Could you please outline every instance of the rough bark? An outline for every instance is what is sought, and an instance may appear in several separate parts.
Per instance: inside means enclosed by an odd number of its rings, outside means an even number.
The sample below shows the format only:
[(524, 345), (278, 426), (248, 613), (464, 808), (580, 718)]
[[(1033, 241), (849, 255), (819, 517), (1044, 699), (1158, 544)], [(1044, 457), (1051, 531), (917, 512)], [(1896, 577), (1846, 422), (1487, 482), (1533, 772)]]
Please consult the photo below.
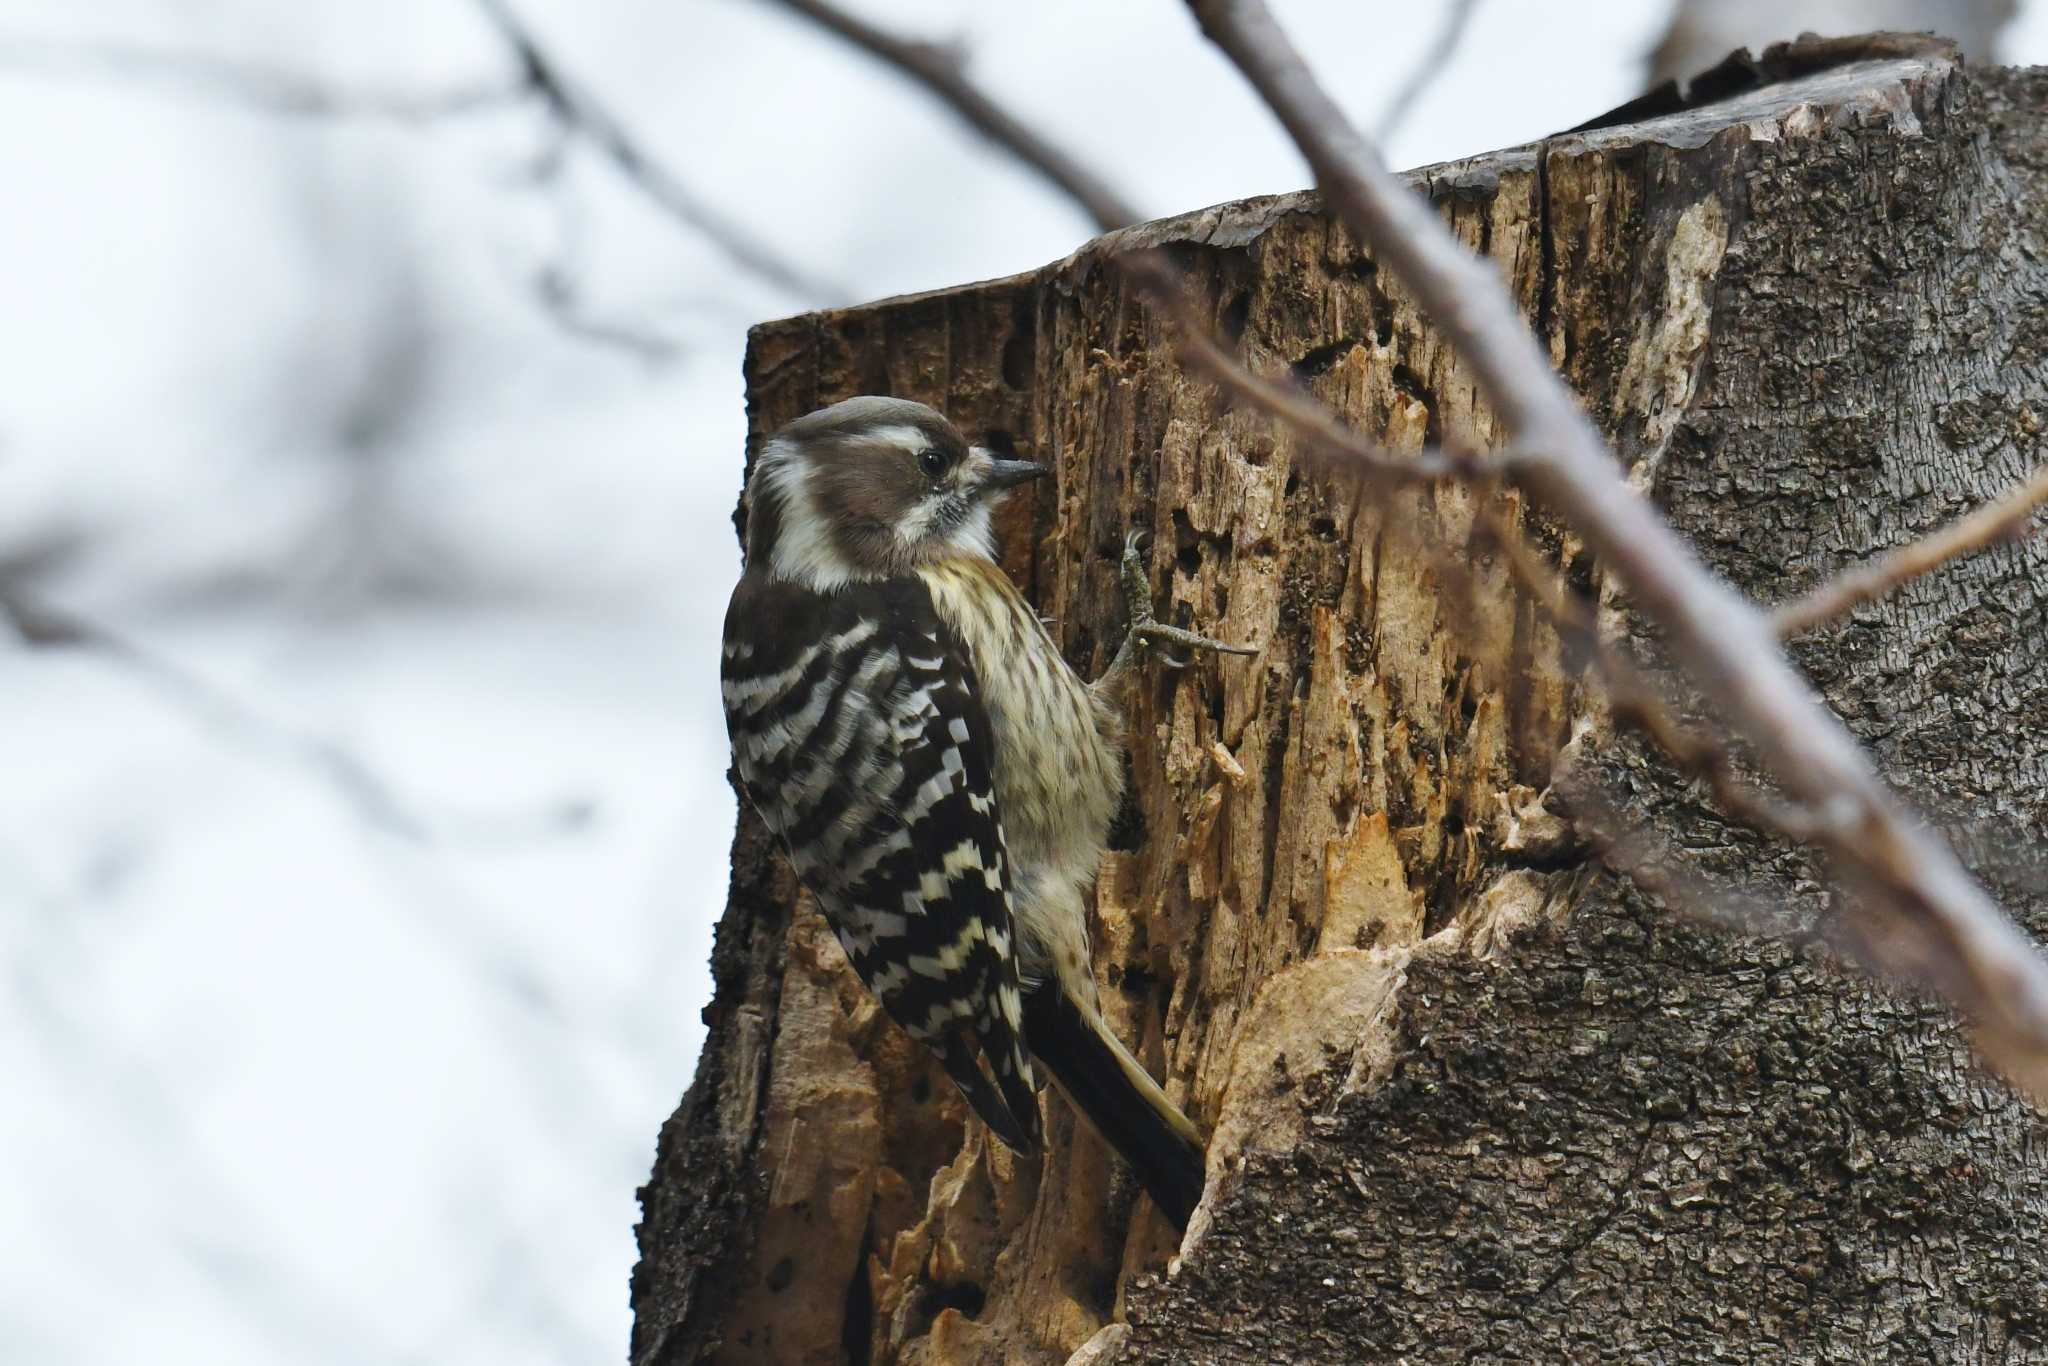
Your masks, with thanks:
[[(1097, 967), (1119, 1026), (1212, 1138), (1210, 1196), (1180, 1250), (1095, 1141), (1049, 1098), (1051, 1155), (1020, 1165), (969, 1125), (944, 1076), (877, 1013), (751, 815), (742, 814), (699, 1076), (663, 1132), (640, 1231), (633, 1361), (1180, 1362), (1522, 1359), (2048, 1359), (2048, 1125), (1971, 1064), (1965, 1030), (1943, 1009), (1843, 973), (1821, 873), (1799, 852), (1732, 826), (1611, 722), (1590, 680), (1471, 532), (1473, 497), (1458, 487), (1386, 494), (1296, 459), (1289, 442), (1182, 371), (1167, 330), (1110, 264), (1134, 244), (1168, 245), (1216, 326), (1261, 367), (1286, 367), (1390, 447), (1498, 438), (1469, 381), (1403, 295), (1306, 195), (1237, 203), (1113, 235), (1036, 274), (761, 326), (746, 361), (753, 433), (859, 391), (915, 396), (1058, 464), (1056, 486), (1007, 515), (1003, 554), (1082, 670), (1098, 671), (1118, 633), (1115, 556), (1128, 526), (1148, 528), (1161, 613), (1265, 651), (1152, 680), (1132, 728), (1133, 791), (1097, 895)], [(1493, 260), (1645, 490), (1739, 586), (1776, 601), (1995, 494), (2048, 454), (2048, 77), (1909, 58), (1854, 63), (1709, 108), (1418, 172), (1462, 238)], [(2036, 934), (2048, 920), (2034, 848), (2048, 832), (2048, 550), (2035, 540), (1953, 566), (1801, 644), (1799, 662), (1905, 793), (1945, 822)], [(1781, 932), (1768, 939), (1704, 926), (1600, 865), (1587, 832), (1619, 822), (1660, 836), (1654, 868)], [(1623, 633), (1634, 628), (1587, 555), (1539, 518), (1537, 539)]]

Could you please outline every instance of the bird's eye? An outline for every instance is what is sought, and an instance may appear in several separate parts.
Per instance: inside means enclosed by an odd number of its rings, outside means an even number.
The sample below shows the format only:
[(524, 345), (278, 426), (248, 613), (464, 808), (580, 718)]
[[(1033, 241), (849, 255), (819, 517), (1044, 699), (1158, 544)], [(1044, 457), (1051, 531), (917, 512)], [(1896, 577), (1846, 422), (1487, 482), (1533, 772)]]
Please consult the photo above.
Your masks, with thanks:
[(926, 447), (919, 456), (920, 467), (928, 477), (936, 479), (943, 475), (947, 468), (948, 462), (944, 452), (936, 447)]

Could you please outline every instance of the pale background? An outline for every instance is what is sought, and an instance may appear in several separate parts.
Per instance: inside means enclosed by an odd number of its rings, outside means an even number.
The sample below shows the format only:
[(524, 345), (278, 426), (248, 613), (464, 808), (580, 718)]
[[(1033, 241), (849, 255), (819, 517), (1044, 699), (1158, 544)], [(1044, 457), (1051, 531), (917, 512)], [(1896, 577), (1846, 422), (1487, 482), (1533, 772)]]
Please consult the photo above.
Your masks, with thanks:
[[(286, 116), (173, 80), (52, 62), (75, 43), (113, 39), (306, 71), (343, 87), (427, 92), (506, 75), (506, 51), (468, 0), (0, 0), (0, 583), (87, 617), (140, 652), (22, 646), (0, 619), (0, 1352), (6, 1363), (560, 1363), (622, 1357), (637, 1184), (694, 1065), (731, 818), (713, 639), (738, 560), (728, 521), (741, 470), (743, 328), (812, 302), (751, 282), (580, 149), (537, 185), (549, 124), (530, 107), (424, 124)], [(522, 10), (570, 72), (608, 99), (652, 148), (778, 250), (866, 298), (1014, 272), (1063, 256), (1088, 234), (1083, 219), (872, 64), (753, 0), (527, 0)], [(866, 11), (971, 46), (976, 74), (1160, 214), (1304, 184), (1302, 164), (1171, 0), (980, 5), (929, 0)], [(1402, 166), (1512, 145), (1628, 99), (1669, 10), (1664, 0), (1487, 0), (1456, 59), (1389, 149)], [(1372, 125), (1446, 12), (1425, 4), (1282, 3), (1283, 16), (1355, 116)], [(577, 337), (538, 305), (533, 277), (552, 263), (573, 279), (584, 318), (637, 338), (638, 350)], [(2008, 58), (2048, 62), (2048, 0), (2034, 0), (2008, 35)]]

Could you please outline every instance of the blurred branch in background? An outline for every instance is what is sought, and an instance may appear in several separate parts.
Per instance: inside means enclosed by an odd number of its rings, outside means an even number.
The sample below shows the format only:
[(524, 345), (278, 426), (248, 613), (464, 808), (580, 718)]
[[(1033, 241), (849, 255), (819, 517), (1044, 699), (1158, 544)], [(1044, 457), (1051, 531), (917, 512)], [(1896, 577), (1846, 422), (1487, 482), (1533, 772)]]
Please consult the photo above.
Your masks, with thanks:
[(740, 268), (815, 307), (851, 301), (852, 291), (841, 283), (821, 278), (759, 240), (749, 229), (721, 211), (648, 150), (607, 106), (566, 72), (505, 0), (476, 0), (482, 12), (514, 54), (521, 87), (544, 103), (561, 125), (589, 143), (652, 202), (695, 233), (714, 243)]
[(2034, 531), (2033, 515), (2048, 499), (2048, 466), (2043, 466), (2006, 495), (1971, 512), (1938, 531), (1895, 550), (1871, 564), (1844, 573), (1774, 610), (1773, 621), (1779, 635), (1787, 639), (1844, 615), (1856, 607), (1875, 600), (1957, 558), (1978, 552), (2000, 542), (2022, 539)]
[(1405, 81), (1389, 100), (1376, 125), (1375, 140), (1383, 147), (1392, 142), (1431, 87), (1448, 68), (1467, 35), (1472, 20), (1483, 0), (1450, 0), (1449, 12), (1429, 49), (1412, 68)]
[(298, 766), (335, 791), (368, 827), (412, 844), (501, 840), (572, 834), (587, 825), (593, 810), (587, 801), (565, 800), (537, 814), (430, 821), (398, 795), (391, 783), (340, 743), (271, 719), (177, 663), (80, 614), (48, 605), (20, 587), (0, 564), (0, 617), (24, 645), (37, 649), (82, 649), (120, 667), (211, 731), (249, 749)]
[(655, 367), (680, 359), (685, 349), (681, 341), (648, 327), (608, 317), (589, 309), (576, 273), (565, 261), (555, 260), (542, 264), (535, 272), (531, 284), (540, 306), (563, 332), (594, 344), (617, 349)]
[(2038, 1101), (2048, 1100), (2048, 965), (2037, 946), (1982, 893), (1947, 848), (1897, 803), (1862, 749), (1786, 660), (1767, 615), (1712, 575), (1654, 509), (1625, 485), (1620, 465), (1556, 371), (1496, 277), (1454, 240), (1434, 211), (1387, 170), (1373, 146), (1351, 128), (1260, 0), (1189, 0), (1205, 32), (1239, 67), (1309, 159), (1331, 207), (1396, 273), (1468, 365), (1491, 404), (1532, 455), (1517, 470), (1515, 482), (1583, 536), (1625, 586), (1636, 609), (1663, 633), (1688, 682), (1719, 708), (1723, 723), (1802, 810), (1786, 834), (1816, 843), (1871, 917), (1889, 909), (1924, 935), (1918, 960), (1878, 956), (1873, 965), (1903, 980), (1933, 986), (1978, 1023), (1977, 1043), (1989, 1062)]
[[(505, 3), (478, 0), (489, 33), (511, 54), (507, 76), (456, 80), (443, 88), (335, 79), (295, 65), (115, 39), (0, 38), (0, 72), (20, 78), (96, 82), (238, 105), (261, 115), (293, 120), (382, 123), (421, 133), (526, 110), (543, 114), (548, 139), (527, 182), (563, 207), (565, 231), (527, 279), (535, 303), (565, 334), (658, 365), (681, 355), (681, 343), (651, 327), (605, 316), (590, 304), (578, 276), (570, 198), (561, 172), (572, 149), (586, 145), (671, 223), (710, 242), (742, 270), (811, 305), (847, 297), (844, 287), (806, 274), (720, 212), (628, 131), (610, 108), (582, 88)], [(441, 336), (406, 268), (417, 253), (384, 239), (390, 215), (358, 199), (329, 198), (314, 206), (323, 252), (357, 243), (400, 265), (368, 289), (352, 280), (332, 303), (346, 320), (308, 332), (299, 364), (319, 381), (298, 387), (289, 408), (294, 450), (307, 443), (336, 459), (340, 476), (308, 536), (273, 571), (285, 588), (310, 585), (323, 608), (355, 606), (371, 598), (418, 598), (477, 588), (460, 555), (411, 509), (394, 462), (413, 448), (409, 428), (432, 382), (430, 350)], [(16, 546), (0, 565), (0, 640), (10, 632), (31, 648), (79, 650), (129, 675), (228, 744), (298, 768), (333, 790), (366, 827), (412, 844), (476, 844), (551, 838), (586, 828), (592, 805), (579, 797), (541, 803), (533, 812), (424, 812), (346, 745), (272, 718), (169, 656), (55, 600), (44, 585), (80, 559), (83, 536), (58, 555)], [(247, 572), (238, 568), (206, 589), (246, 588)], [(326, 176), (308, 171), (315, 192), (329, 192)]]
[(2036, 945), (1975, 886), (1948, 849), (1897, 803), (1861, 748), (1786, 660), (1768, 616), (1712, 575), (1658, 513), (1623, 482), (1622, 469), (1493, 274), (1458, 244), (1435, 213), (1389, 172), (1370, 143), (1351, 128), (1260, 0), (1189, 0), (1205, 34), (1232, 58), (1308, 158), (1333, 210), (1396, 272), (1470, 367), (1497, 412), (1533, 454), (1516, 470), (1516, 483), (1579, 533), (1620, 579), (1637, 610), (1662, 632), (1686, 679), (1720, 709), (1722, 721), (1801, 809), (1781, 833), (1819, 846), (1869, 915), (1890, 910), (1924, 934), (1919, 962), (1876, 960), (1883, 972), (1939, 990), (1976, 1022), (1978, 1050), (2024, 1092), (2048, 1101), (2048, 966)]
[[(965, 54), (955, 47), (896, 36), (822, 0), (773, 0), (781, 5), (884, 62), (936, 97), (989, 142), (1015, 158), (1084, 208), (1104, 231), (1135, 222), (1142, 216), (1119, 192), (1071, 151), (1059, 147), (1001, 107), (967, 78)], [(479, 0), (492, 7), (502, 0)]]
[[(341, 84), (289, 67), (113, 40), (62, 42), (18, 38), (0, 39), (0, 70), (20, 74), (150, 81), (200, 96), (236, 101), (261, 112), (297, 118), (382, 120), (421, 130), (458, 118), (498, 114), (537, 104), (554, 124), (557, 141), (539, 158), (532, 184), (554, 189), (569, 146), (580, 143), (592, 149), (649, 203), (689, 232), (713, 245), (742, 271), (811, 308), (850, 302), (852, 289), (816, 273), (768, 244), (742, 222), (725, 212), (634, 134), (611, 108), (568, 72), (505, 0), (475, 0), (482, 16), (514, 59), (511, 79), (465, 83), (441, 91), (413, 91)], [(591, 313), (564, 264), (545, 264), (532, 279), (537, 304), (569, 334), (655, 362), (670, 360), (680, 351), (676, 341), (642, 327)]]
[(530, 100), (531, 92), (517, 82), (478, 82), (436, 91), (347, 86), (305, 72), (198, 52), (181, 52), (113, 39), (65, 43), (11, 37), (0, 41), (0, 70), (18, 74), (150, 81), (191, 94), (237, 101), (267, 113), (296, 117), (386, 120), (413, 126), (503, 111)]
[[(1975, 886), (1949, 850), (1898, 805), (1857, 743), (1817, 701), (1779, 648), (1773, 621), (1713, 576), (1654, 509), (1626, 486), (1616, 460), (1491, 272), (1451, 237), (1432, 208), (1392, 174), (1316, 79), (1260, 0), (1188, 0), (1204, 33), (1235, 63), (1311, 164), (1329, 206), (1400, 279), (1446, 336), (1518, 442), (1519, 455), (1506, 477), (1579, 532), (1626, 586), (1637, 609), (1665, 635), (1688, 683), (1719, 706), (1731, 738), (1742, 742), (1784, 790), (1786, 802), (1768, 802), (1731, 782), (1722, 739), (1681, 735), (1630, 688), (1627, 707), (1683, 764), (1711, 780), (1732, 814), (1825, 850), (1845, 884), (1863, 895), (1870, 918), (1889, 910), (1919, 928), (1919, 958), (1877, 957), (1872, 965), (1903, 980), (1933, 986), (1979, 1023), (1978, 1045), (1992, 1065), (2036, 1098), (2048, 1098), (2048, 964), (2033, 943)], [(1073, 195), (1108, 230), (1129, 216), (1119, 196), (1088, 180), (1069, 185), (1063, 154), (1007, 116), (991, 117), (992, 100), (967, 82), (958, 61), (858, 22), (821, 0), (781, 0), (918, 82), (984, 133)], [(1280, 400), (1255, 376), (1237, 389), (1269, 399), (1260, 406), (1325, 450), (1337, 444), (1329, 425)], [(1139, 283), (1174, 308), (1173, 273), (1139, 256)], [(1210, 361), (1237, 364), (1212, 342)]]

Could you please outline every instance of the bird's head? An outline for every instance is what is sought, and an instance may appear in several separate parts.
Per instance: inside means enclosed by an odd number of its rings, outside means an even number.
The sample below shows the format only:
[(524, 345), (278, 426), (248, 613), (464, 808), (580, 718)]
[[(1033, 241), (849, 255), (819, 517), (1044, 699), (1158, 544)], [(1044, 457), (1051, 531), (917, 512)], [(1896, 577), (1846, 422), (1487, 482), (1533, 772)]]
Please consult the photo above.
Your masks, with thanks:
[(990, 508), (1011, 488), (1047, 472), (1046, 467), (1027, 461), (1004, 459), (966, 441), (944, 416), (924, 404), (887, 397), (855, 397), (822, 409), (784, 426), (764, 447), (755, 467), (748, 518), (748, 564), (824, 591), (857, 581), (894, 577), (951, 556), (991, 556)]

